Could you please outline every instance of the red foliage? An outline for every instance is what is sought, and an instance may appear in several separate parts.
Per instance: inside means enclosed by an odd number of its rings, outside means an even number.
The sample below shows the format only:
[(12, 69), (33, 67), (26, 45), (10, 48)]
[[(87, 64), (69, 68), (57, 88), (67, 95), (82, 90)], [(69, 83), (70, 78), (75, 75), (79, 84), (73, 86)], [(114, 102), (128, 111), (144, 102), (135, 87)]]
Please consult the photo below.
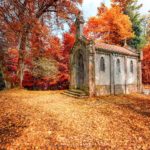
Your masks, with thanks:
[[(20, 79), (19, 82), (20, 87), (22, 88), (22, 83), (24, 68), (24, 56), (25, 56), (22, 51), (28, 52), (27, 51), (27, 47), (30, 46), (34, 49), (33, 56), (37, 56), (38, 58), (38, 54), (47, 56), (47, 53), (43, 52), (43, 51), (47, 50), (51, 50), (55, 53), (56, 59), (60, 59), (62, 58), (58, 58), (60, 52), (57, 53), (57, 41), (49, 32), (55, 29), (55, 27), (58, 27), (62, 29), (64, 28), (64, 22), (68, 23), (70, 25), (74, 20), (74, 15), (77, 15), (79, 11), (79, 5), (82, 4), (82, 0), (72, 0), (74, 1), (66, 0), (61, 1), (59, 0), (23, 0), (25, 1), (19, 0), (14, 0), (12, 1), (6, 0), (0, 2), (0, 23), (1, 21), (0, 27), (4, 33), (5, 37), (7, 40), (7, 42), (10, 41), (14, 44), (16, 44), (12, 46), (17, 46), (19, 50), (19, 60), (18, 75)], [(49, 48), (48, 49), (49, 43), (51, 43)], [(49, 27), (48, 29), (46, 26), (47, 24)]]
[(144, 59), (143, 57), (144, 61), (149, 61), (150, 59), (150, 43), (148, 46), (147, 44), (145, 48), (144, 46), (143, 53)]
[[(39, 90), (56, 89), (61, 89), (68, 88), (69, 84), (69, 68), (68, 70), (69, 64), (69, 55), (71, 48), (72, 48), (75, 41), (74, 34), (65, 33), (64, 36), (63, 42), (63, 46), (62, 46), (59, 38), (51, 35), (52, 36), (46, 36), (46, 33), (44, 36), (44, 41), (43, 39), (43, 35), (39, 32), (35, 30), (34, 30), (31, 41), (32, 48), (28, 57), (25, 62), (27, 67), (27, 69), (24, 74), (23, 86), (26, 88), (31, 89)], [(36, 58), (41, 57), (41, 56), (49, 59), (51, 58), (55, 59), (58, 63), (58, 68), (59, 72), (57, 76), (53, 80), (49, 75), (48, 77), (38, 78), (33, 77), (30, 71), (33, 68), (32, 59)], [(72, 32), (75, 32), (75, 29), (73, 25), (71, 28)], [(38, 32), (38, 37), (36, 33), (36, 32)], [(41, 29), (42, 31), (42, 27), (41, 25)]]
[(3, 65), (5, 66), (4, 72), (5, 80), (9, 82), (13, 85), (17, 84), (18, 80), (17, 75), (18, 61), (19, 55), (18, 50), (14, 49), (10, 49), (12, 48), (8, 49), (9, 50), (5, 53)]
[(65, 33), (63, 39), (63, 54), (65, 58), (65, 60), (68, 64), (69, 60), (68, 61), (69, 58), (70, 50), (71, 50), (75, 42), (75, 36), (72, 32), (71, 34), (69, 33)]
[(29, 71), (25, 71), (24, 75), (23, 86), (24, 87), (29, 89), (33, 89), (34, 85), (34, 79), (30, 72)]
[[(25, 66), (24, 71), (24, 75), (22, 84), (25, 88), (29, 89), (38, 90), (57, 89), (61, 89), (68, 88), (69, 84), (69, 57), (70, 51), (72, 48), (75, 42), (75, 35), (76, 29), (74, 25), (72, 25), (70, 30), (71, 34), (69, 33), (64, 33), (63, 38), (63, 42), (61, 43), (60, 39), (49, 32), (48, 27), (44, 25), (39, 22), (35, 22), (35, 24), (31, 31), (30, 37), (30, 44), (29, 42), (31, 49), (28, 51), (21, 51), (24, 56), (24, 64)], [(46, 76), (41, 78), (39, 77), (35, 77), (32, 75), (33, 63), (33, 59), (39, 58), (41, 57), (45, 57), (49, 59), (53, 58), (54, 59), (58, 62), (58, 68), (59, 72), (55, 79), (52, 79), (51, 76)], [(10, 49), (6, 55), (6, 59), (5, 65), (7, 69), (6, 70), (6, 76), (10, 79), (6, 79), (8, 80), (12, 83), (14, 83), (18, 82), (17, 74), (18, 66), (18, 59), (19, 55), (17, 50), (13, 49)]]
[(143, 50), (143, 55), (142, 70), (142, 75), (143, 83), (146, 84), (150, 84), (150, 44), (146, 46)]

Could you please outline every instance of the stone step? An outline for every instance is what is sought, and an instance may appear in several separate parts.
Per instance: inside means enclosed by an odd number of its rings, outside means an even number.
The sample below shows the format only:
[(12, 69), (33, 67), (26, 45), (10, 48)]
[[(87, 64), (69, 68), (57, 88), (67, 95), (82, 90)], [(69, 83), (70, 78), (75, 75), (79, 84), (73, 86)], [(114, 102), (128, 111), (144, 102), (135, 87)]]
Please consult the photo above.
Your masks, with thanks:
[(143, 94), (148, 95), (150, 95), (150, 89), (143, 89)]
[(84, 91), (76, 89), (71, 89), (67, 90), (75, 93), (86, 93)]
[(83, 92), (77, 92), (79, 91), (75, 92), (77, 91), (68, 90), (67, 92), (66, 90), (66, 93), (75, 95), (80, 96), (87, 96), (87, 94), (86, 93), (82, 91)]
[(62, 93), (63, 94), (71, 97), (78, 98), (87, 98), (88, 96), (84, 91), (74, 90), (67, 90)]
[(75, 98), (81, 98), (78, 96), (67, 93), (63, 92), (65, 93), (61, 93), (64, 95)]

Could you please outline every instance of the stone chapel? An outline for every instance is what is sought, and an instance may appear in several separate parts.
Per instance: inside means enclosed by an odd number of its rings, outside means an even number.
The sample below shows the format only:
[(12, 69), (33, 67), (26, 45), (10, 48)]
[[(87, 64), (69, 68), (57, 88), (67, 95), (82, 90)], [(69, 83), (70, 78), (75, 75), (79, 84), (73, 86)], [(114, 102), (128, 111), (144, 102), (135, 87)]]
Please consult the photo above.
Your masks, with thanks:
[(121, 47), (115, 45), (111, 45), (103, 43), (97, 43), (92, 40), (88, 40), (82, 35), (83, 25), (84, 23), (83, 16), (79, 15), (76, 20), (76, 25), (77, 29), (76, 34), (76, 41), (71, 51), (70, 56), (70, 91), (77, 90), (83, 91), (89, 96), (111, 95), (122, 94), (127, 94), (132, 93), (141, 92), (142, 85), (141, 78), (141, 54), (127, 46)]

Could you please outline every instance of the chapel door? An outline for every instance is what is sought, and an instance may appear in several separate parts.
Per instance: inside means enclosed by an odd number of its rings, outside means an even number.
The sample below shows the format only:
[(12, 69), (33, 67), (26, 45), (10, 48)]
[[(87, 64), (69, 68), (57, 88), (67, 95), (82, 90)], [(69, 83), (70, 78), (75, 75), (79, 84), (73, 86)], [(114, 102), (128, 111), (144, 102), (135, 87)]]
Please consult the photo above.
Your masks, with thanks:
[(79, 89), (83, 89), (84, 83), (84, 65), (83, 56), (80, 52), (78, 58), (78, 65), (77, 78), (78, 78), (77, 81), (77, 88)]

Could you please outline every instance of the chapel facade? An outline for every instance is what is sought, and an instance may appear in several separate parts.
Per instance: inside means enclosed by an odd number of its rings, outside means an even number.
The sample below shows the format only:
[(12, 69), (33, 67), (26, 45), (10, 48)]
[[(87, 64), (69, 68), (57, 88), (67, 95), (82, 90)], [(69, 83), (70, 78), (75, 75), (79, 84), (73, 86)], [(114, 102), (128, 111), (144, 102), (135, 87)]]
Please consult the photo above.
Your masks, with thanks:
[(139, 92), (140, 93), (142, 89), (141, 72), (141, 54), (127, 46), (121, 47), (115, 45), (111, 45), (103, 43), (97, 43), (91, 40), (86, 39), (82, 34), (82, 32), (84, 21), (82, 16), (79, 16), (76, 21), (77, 32), (76, 35), (76, 41), (71, 51), (70, 56), (70, 90), (78, 89), (85, 92), (89, 96), (111, 95), (122, 94), (127, 94)]

